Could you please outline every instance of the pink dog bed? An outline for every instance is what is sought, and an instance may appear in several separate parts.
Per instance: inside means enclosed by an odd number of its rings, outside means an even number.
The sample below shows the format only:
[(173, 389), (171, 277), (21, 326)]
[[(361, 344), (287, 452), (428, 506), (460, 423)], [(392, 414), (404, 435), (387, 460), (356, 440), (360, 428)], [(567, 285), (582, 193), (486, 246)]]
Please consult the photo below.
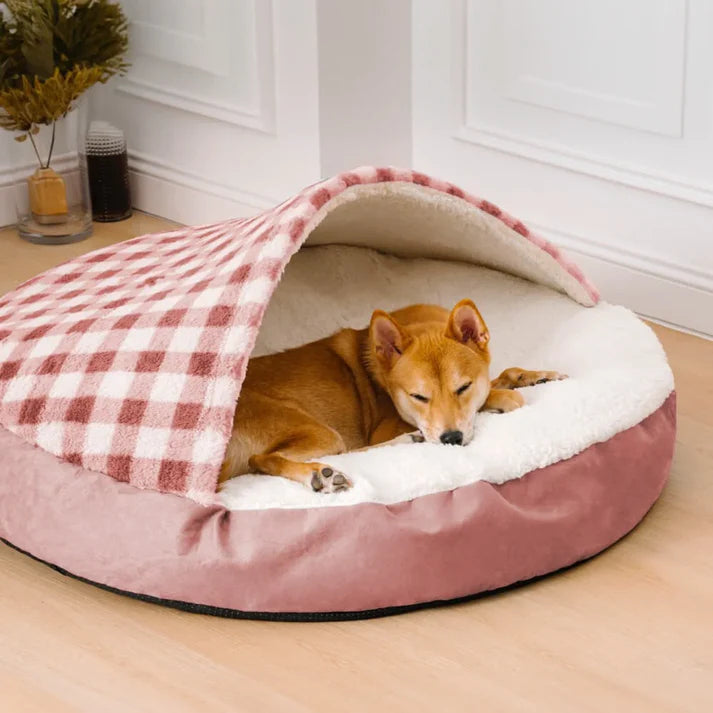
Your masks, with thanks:
[[(604, 303), (579, 270), (554, 247), (495, 206), (446, 183), (409, 170), (362, 168), (313, 185), (279, 206), (256, 217), (142, 237), (83, 256), (32, 279), (0, 300), (0, 442), (5, 466), (0, 474), (0, 539), (70, 575), (127, 594), (173, 606), (227, 616), (285, 619), (359, 618), (472, 596), (556, 571), (598, 553), (631, 530), (655, 502), (669, 473), (675, 434), (675, 393), (666, 357), (652, 332), (627, 310)], [(474, 298), (490, 327), (494, 354), (493, 374), (507, 366), (564, 371), (571, 379), (522, 390), (528, 405), (508, 415), (480, 414), (475, 439), (465, 448), (421, 444), (390, 446), (325, 459), (354, 478), (352, 491), (324, 496), (282, 479), (256, 475), (237, 478), (216, 495), (215, 486), (248, 358), (321, 337), (343, 326), (364, 327), (373, 308), (390, 309), (420, 301), (450, 305), (462, 297)]]

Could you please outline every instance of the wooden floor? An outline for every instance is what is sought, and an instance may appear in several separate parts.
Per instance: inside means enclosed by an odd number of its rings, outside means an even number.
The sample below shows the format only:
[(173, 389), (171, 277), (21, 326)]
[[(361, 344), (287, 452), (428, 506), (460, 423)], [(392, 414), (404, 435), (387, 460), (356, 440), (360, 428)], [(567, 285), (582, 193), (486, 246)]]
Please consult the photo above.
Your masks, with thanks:
[[(307, 711), (408, 711), (445, 711), (628, 712), (713, 711), (713, 343), (657, 326), (675, 372), (679, 399), (679, 439), (670, 485), (643, 523), (623, 541), (590, 562), (522, 588), (460, 605), (363, 622), (294, 624), (223, 620), (178, 612), (114, 595), (66, 578), (0, 544), (0, 710), (4, 713), (120, 712)], [(24, 244), (10, 231), (0, 231), (0, 293), (59, 261), (131, 235), (159, 229), (162, 223), (147, 216), (137, 216), (129, 222), (101, 227), (89, 241), (72, 246), (48, 248)]]

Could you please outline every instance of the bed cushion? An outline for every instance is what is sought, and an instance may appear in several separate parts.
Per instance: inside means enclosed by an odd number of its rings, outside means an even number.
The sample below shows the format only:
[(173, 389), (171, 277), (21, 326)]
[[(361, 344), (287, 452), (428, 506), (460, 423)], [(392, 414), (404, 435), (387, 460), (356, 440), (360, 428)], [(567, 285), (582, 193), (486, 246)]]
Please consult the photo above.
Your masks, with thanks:
[[(599, 553), (635, 527), (658, 497), (669, 473), (675, 439), (675, 391), (663, 349), (649, 328), (627, 309), (605, 303), (580, 270), (555, 247), (497, 206), (450, 184), (413, 171), (366, 167), (318, 183), (259, 216), (143, 237), (89, 254), (42, 274), (0, 299), (0, 539), (65, 573), (109, 589), (167, 605), (225, 616), (306, 620), (367, 617), (474, 596), (552, 572)], [(351, 491), (324, 495), (277, 477), (249, 475), (234, 479), (216, 493), (216, 483), (248, 359), (316, 339), (345, 326), (365, 327), (371, 311), (425, 301), (449, 306), (464, 297), (474, 298), (490, 327), (494, 375), (509, 366), (567, 372), (569, 379), (523, 389), (526, 406), (509, 414), (479, 414), (474, 441), (462, 448), (425, 444), (387, 446), (324, 458), (355, 480)]]

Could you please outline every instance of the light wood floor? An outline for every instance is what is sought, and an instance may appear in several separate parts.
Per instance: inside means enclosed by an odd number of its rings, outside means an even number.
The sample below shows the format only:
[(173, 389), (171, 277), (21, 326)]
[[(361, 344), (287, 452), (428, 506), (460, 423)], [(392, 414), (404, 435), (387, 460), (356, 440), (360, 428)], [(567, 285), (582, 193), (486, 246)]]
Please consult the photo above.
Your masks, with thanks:
[[(389, 711), (445, 711), (630, 712), (713, 711), (713, 343), (655, 326), (674, 367), (679, 398), (679, 440), (671, 480), (658, 504), (636, 531), (595, 560), (528, 586), (461, 605), (364, 622), (297, 624), (222, 620), (178, 612), (114, 595), (66, 578), (0, 544), (0, 711), (12, 713), (212, 711)], [(89, 241), (72, 246), (49, 248), (24, 244), (10, 231), (0, 232), (0, 293), (61, 260), (135, 234), (160, 229), (160, 220), (138, 215), (129, 222), (101, 227)]]

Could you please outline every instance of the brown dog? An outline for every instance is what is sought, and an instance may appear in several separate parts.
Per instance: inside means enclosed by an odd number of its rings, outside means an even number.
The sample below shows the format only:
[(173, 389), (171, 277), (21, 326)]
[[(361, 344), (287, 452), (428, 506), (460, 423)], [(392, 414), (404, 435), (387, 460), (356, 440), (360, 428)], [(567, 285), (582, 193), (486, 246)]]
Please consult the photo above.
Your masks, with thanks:
[(221, 482), (237, 475), (254, 472), (285, 477), (322, 492), (334, 492), (352, 487), (348, 476), (317, 460), (322, 457), (402, 439), (464, 446), (473, 438), (476, 413), (480, 410), (509, 412), (525, 404), (522, 395), (512, 389), (567, 377), (554, 372), (507, 369), (495, 381), (489, 381), (489, 331), (474, 303), (468, 299), (458, 302), (450, 313), (439, 306), (415, 305), (390, 313), (374, 311), (369, 328), (360, 330), (345, 329), (329, 337), (284, 352), (251, 359), (234, 418), (234, 427), (221, 472)]

